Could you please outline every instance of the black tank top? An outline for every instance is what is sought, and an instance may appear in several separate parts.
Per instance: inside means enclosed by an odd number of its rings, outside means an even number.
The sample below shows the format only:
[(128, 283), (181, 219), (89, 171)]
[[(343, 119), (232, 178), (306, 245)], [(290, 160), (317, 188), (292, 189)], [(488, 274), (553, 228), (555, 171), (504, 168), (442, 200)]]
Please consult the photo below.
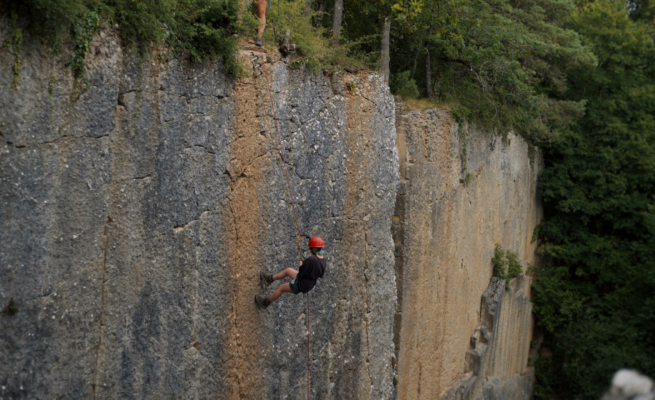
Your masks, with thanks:
[(322, 259), (316, 256), (312, 255), (305, 260), (300, 268), (297, 276), (298, 282), (298, 288), (300, 292), (305, 293), (309, 292), (315, 285), (317, 280), (323, 276), (326, 269), (326, 262), (325, 258)]

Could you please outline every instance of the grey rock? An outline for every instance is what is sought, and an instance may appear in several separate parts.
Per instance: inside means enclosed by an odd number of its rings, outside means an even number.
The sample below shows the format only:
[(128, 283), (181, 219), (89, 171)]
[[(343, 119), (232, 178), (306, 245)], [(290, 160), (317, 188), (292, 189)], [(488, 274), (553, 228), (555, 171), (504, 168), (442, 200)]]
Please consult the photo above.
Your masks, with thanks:
[[(530, 330), (532, 304), (526, 294), (530, 280), (524, 275), (512, 280), (510, 291), (505, 290), (505, 280), (494, 277), (482, 297), (480, 324), (471, 338), (471, 349), (466, 353), (467, 371), (450, 389), (444, 399), (453, 400), (528, 400), (532, 396), (535, 369), (522, 364), (528, 359), (528, 344), (531, 337), (527, 334)], [(517, 364), (520, 369), (516, 372)]]
[(528, 364), (532, 326), (532, 305), (528, 297), (530, 282), (529, 275), (512, 280), (510, 292), (505, 290), (505, 282), (492, 277), (493, 269), (491, 262), (496, 244), (516, 252), (523, 265), (535, 264), (536, 243), (531, 242), (533, 230), (541, 217), (541, 208), (536, 189), (539, 160), (530, 160), (530, 149), (525, 141), (510, 133), (506, 142), (498, 137), (455, 122), (444, 108), (418, 112), (397, 101), (396, 124), (401, 180), (395, 206), (392, 227), (398, 302), (394, 318), (394, 342), (398, 365), (396, 373), (398, 398), (463, 399), (528, 399), (531, 395), (533, 370)]
[[(286, 172), (278, 170), (268, 124), (275, 130), (265, 81), (229, 77), (217, 61), (194, 65), (176, 59), (165, 65), (151, 59), (139, 59), (120, 47), (116, 34), (104, 30), (95, 37), (87, 61), (87, 85), (74, 81), (66, 64), (69, 53), (54, 56), (26, 35), (19, 87), (12, 90), (11, 57), (6, 48), (0, 50), (0, 300), (3, 306), (13, 297), (20, 312), (15, 317), (0, 316), (0, 398), (69, 399), (305, 398), (307, 360), (306, 297), (285, 295), (265, 311), (257, 310), (252, 299), (259, 292), (259, 271), (275, 272), (297, 265), (298, 255), (284, 195)], [(332, 78), (287, 69), (283, 63), (267, 64), (302, 239), (319, 234), (327, 244), (328, 271), (309, 296), (311, 332), (310, 365), (312, 398), (391, 398), (393, 391), (393, 312), (396, 302), (390, 220), (399, 179), (392, 98), (380, 79), (372, 74), (355, 77), (360, 95), (347, 97), (334, 90), (344, 85), (339, 76)]]
[[(530, 278), (516, 278), (506, 293), (503, 281), (491, 279), (489, 260), (496, 237), (507, 248), (521, 248), (521, 258), (530, 262), (528, 235), (541, 213), (533, 191), (536, 171), (528, 165), (525, 143), (512, 135), (512, 145), (478, 132), (464, 142), (445, 111), (411, 112), (395, 102), (381, 78), (358, 70), (326, 76), (287, 68), (283, 62), (267, 63), (269, 80), (228, 77), (219, 61), (190, 64), (180, 59), (164, 64), (149, 58), (140, 59), (121, 47), (115, 33), (101, 30), (91, 45), (85, 82), (75, 82), (66, 64), (70, 53), (53, 54), (26, 34), (19, 88), (12, 89), (11, 54), (0, 48), (0, 299), (0, 306), (15, 298), (19, 314), (0, 317), (0, 398), (135, 399), (305, 398), (307, 387), (307, 305), (310, 318), (310, 397), (318, 399), (388, 399), (412, 393), (407, 383), (414, 378), (425, 397), (448, 393), (446, 398), (525, 399), (531, 391), (533, 370), (525, 366), (531, 306), (526, 294)], [(317, 234), (326, 241), (328, 272), (307, 297), (285, 295), (265, 311), (257, 309), (252, 298), (260, 292), (259, 272), (273, 273), (297, 265), (296, 228), (304, 241)], [(288, 209), (287, 178), (296, 209)], [(280, 168), (278, 149), (283, 151), (288, 168)], [(7, 36), (6, 21), (0, 23), (0, 42)]]

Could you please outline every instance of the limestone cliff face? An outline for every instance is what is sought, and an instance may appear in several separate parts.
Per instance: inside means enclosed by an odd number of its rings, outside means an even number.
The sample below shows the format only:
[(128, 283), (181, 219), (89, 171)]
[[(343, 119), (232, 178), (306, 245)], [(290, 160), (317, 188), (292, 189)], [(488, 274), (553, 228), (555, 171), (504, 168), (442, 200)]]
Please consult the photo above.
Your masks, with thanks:
[[(528, 277), (516, 278), (507, 292), (502, 280), (492, 279), (490, 262), (496, 242), (518, 253), (526, 265), (534, 262), (533, 229), (541, 214), (535, 191), (537, 162), (531, 165), (527, 144), (512, 135), (509, 142), (457, 126), (443, 111), (412, 112), (395, 105), (385, 84), (373, 74), (315, 74), (291, 69), (277, 56), (264, 65), (270, 79), (226, 76), (219, 61), (193, 65), (180, 60), (139, 59), (121, 47), (115, 34), (103, 30), (95, 37), (88, 55), (86, 81), (74, 82), (67, 64), (70, 54), (52, 52), (25, 37), (18, 88), (12, 88), (12, 53), (0, 48), (0, 258), (0, 306), (14, 299), (18, 315), (0, 315), (0, 399), (304, 399), (307, 392), (306, 296), (285, 295), (264, 312), (255, 307), (253, 295), (274, 291), (260, 286), (259, 274), (297, 266), (298, 256), (284, 185), (287, 177), (278, 165), (275, 121), (279, 126), (302, 238), (320, 235), (327, 245), (328, 270), (309, 296), (311, 399), (526, 399), (531, 389), (531, 369), (526, 366), (532, 325)], [(7, 36), (6, 26), (0, 23), (0, 44)], [(242, 52), (243, 63), (249, 64), (250, 51)], [(269, 82), (277, 116), (270, 107)]]
[[(66, 65), (69, 54), (54, 55), (26, 37), (18, 88), (12, 90), (11, 55), (0, 49), (0, 302), (4, 306), (13, 297), (20, 312), (14, 317), (0, 316), (0, 398), (65, 399), (300, 399), (306, 397), (306, 297), (286, 295), (264, 312), (253, 303), (254, 294), (273, 291), (259, 287), (259, 271), (278, 272), (286, 267), (297, 267), (298, 254), (268, 126), (274, 123), (265, 82), (249, 77), (236, 80), (226, 75), (217, 61), (193, 66), (177, 60), (166, 63), (129, 56), (111, 32), (98, 33), (87, 59), (87, 83), (76, 86)], [(313, 398), (385, 399), (393, 396), (393, 318), (396, 301), (391, 221), (399, 177), (395, 143), (394, 104), (386, 86), (375, 75), (312, 75), (275, 60), (267, 65), (302, 236), (320, 235), (326, 241), (328, 264), (326, 275), (309, 295), (311, 334), (311, 388)]]
[(499, 136), (488, 135), (457, 125), (444, 111), (410, 112), (399, 103), (396, 124), (401, 176), (401, 184), (397, 199), (393, 227), (396, 250), (396, 280), (398, 287), (398, 303), (394, 325), (396, 352), (398, 356), (398, 399), (528, 399), (531, 392), (531, 369), (527, 365), (532, 323), (528, 276), (513, 279), (510, 292), (505, 290), (505, 282), (493, 277), (491, 261), (496, 243), (517, 253), (525, 266), (535, 263), (532, 233), (541, 216), (541, 209), (536, 194), (536, 179), (538, 160), (530, 160), (530, 149), (521, 138), (511, 135), (505, 143)]

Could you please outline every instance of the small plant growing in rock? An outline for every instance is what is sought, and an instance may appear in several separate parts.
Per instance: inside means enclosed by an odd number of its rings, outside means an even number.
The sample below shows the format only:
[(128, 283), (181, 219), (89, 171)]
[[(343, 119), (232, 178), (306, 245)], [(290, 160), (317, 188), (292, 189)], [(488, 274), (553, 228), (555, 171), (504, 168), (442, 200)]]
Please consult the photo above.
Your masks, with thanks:
[(22, 64), (20, 55), (22, 48), (22, 40), (23, 42), (22, 32), (16, 27), (17, 23), (17, 14), (12, 14), (10, 21), (10, 30), (14, 30), (16, 32), (14, 34), (6, 39), (2, 47), (10, 46), (14, 56), (14, 62), (12, 66), (12, 76), (13, 74), (12, 88), (16, 89), (19, 83), (19, 78)]
[(508, 264), (508, 275), (509, 279), (511, 279), (520, 276), (522, 272), (522, 266), (518, 258), (517, 254), (507, 249), (506, 253), (506, 257)]
[(510, 291), (510, 285), (509, 287), (510, 280), (521, 275), (522, 271), (522, 266), (516, 253), (509, 250), (503, 250), (501, 245), (497, 244), (491, 261), (493, 266), (493, 276), (504, 279), (506, 283), (506, 290)]
[(86, 69), (85, 59), (89, 51), (91, 42), (99, 27), (100, 21), (100, 16), (94, 12), (88, 12), (84, 17), (74, 23), (71, 28), (71, 32), (73, 39), (74, 46), (73, 55), (68, 64), (73, 72), (73, 76), (77, 79), (83, 78), (83, 75)]
[(475, 177), (476, 176), (470, 173), (467, 173), (464, 179), (461, 180), (462, 184), (463, 182), (464, 187), (468, 187)]
[(75, 80), (74, 89), (71, 98), (72, 102), (77, 101), (82, 94), (88, 90), (88, 83), (84, 76), (84, 74), (87, 68), (85, 60), (90, 49), (90, 45), (93, 38), (99, 27), (100, 21), (100, 16), (92, 11), (88, 11), (83, 17), (76, 21), (71, 26), (71, 34), (73, 38), (73, 55), (66, 65), (70, 67)]
[(493, 266), (493, 276), (501, 278), (504, 278), (506, 266), (506, 261), (504, 257), (504, 252), (498, 243), (495, 248), (494, 256), (491, 261)]
[(304, 66), (306, 62), (307, 61), (302, 58), (295, 60), (290, 64), (290, 67), (293, 69), (298, 69)]

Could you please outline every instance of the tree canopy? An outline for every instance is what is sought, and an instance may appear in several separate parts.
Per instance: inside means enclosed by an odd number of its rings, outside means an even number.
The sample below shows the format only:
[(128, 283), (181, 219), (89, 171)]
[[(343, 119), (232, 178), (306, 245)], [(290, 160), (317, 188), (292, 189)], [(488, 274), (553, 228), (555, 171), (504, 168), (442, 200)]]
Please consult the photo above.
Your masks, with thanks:
[(547, 256), (544, 268), (535, 269), (534, 309), (540, 327), (545, 333), (545, 348), (553, 353), (538, 362), (538, 398), (550, 398), (554, 392), (564, 398), (597, 399), (617, 368), (630, 367), (655, 377), (655, 341), (651, 334), (655, 321), (655, 164), (655, 49), (653, 45), (654, 29), (651, 11), (640, 8), (631, 15), (627, 5), (607, 0), (599, 0), (580, 5), (572, 15), (571, 24), (598, 58), (598, 66), (592, 70), (576, 69), (569, 74), (570, 87), (563, 98), (586, 100), (586, 113), (561, 134), (560, 141), (543, 145), (546, 168), (541, 179), (541, 191), (546, 211), (545, 220), (537, 230)]
[[(575, 6), (570, 0), (424, 0), (408, 4), (400, 3), (390, 7), (395, 16), (391, 37), (391, 83), (393, 91), (400, 94), (429, 97), (449, 104), (457, 117), (471, 120), (489, 130), (505, 131), (513, 130), (528, 138), (554, 137), (560, 129), (567, 126), (573, 118), (582, 114), (583, 101), (564, 99), (559, 95), (567, 90), (566, 75), (571, 69), (582, 67), (592, 68), (596, 62), (595, 56), (580, 40), (578, 33), (566, 25)], [(376, 34), (385, 11), (367, 2), (361, 2), (362, 6), (345, 7), (344, 36), (351, 40)], [(413, 92), (407, 85), (416, 86), (417, 90)]]

